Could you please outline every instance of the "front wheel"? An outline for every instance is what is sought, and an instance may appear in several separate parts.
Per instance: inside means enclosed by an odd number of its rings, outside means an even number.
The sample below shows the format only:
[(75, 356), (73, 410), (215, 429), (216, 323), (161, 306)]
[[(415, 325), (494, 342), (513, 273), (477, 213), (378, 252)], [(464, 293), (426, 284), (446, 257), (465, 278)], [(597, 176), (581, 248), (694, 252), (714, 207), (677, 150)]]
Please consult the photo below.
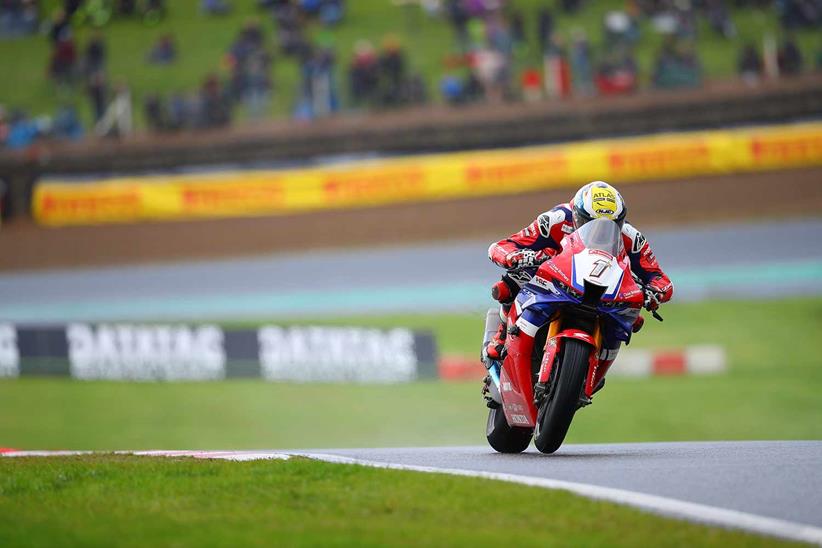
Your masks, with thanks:
[(578, 340), (567, 338), (564, 342), (563, 355), (558, 374), (549, 394), (541, 403), (537, 419), (537, 431), (534, 440), (535, 445), (540, 452), (547, 453), (553, 453), (560, 447), (563, 442), (578, 405), (588, 371), (591, 346)]
[(497, 407), (489, 409), (489, 413), (487, 422), (486, 435), (488, 442), (495, 451), (502, 453), (519, 453), (524, 451), (530, 443), (532, 436), (532, 428), (513, 427), (508, 424), (502, 406)]

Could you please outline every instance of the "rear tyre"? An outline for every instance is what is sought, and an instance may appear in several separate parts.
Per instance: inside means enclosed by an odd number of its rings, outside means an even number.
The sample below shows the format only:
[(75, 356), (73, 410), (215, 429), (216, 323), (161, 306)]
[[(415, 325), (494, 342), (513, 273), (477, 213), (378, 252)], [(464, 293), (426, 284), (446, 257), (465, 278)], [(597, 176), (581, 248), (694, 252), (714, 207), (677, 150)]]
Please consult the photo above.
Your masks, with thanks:
[(530, 443), (532, 436), (532, 428), (513, 427), (508, 424), (503, 410), (500, 405), (499, 407), (489, 409), (486, 432), (488, 442), (492, 448), (501, 453), (519, 453), (524, 451)]
[(588, 360), (591, 348), (588, 344), (567, 337), (564, 341), (563, 355), (557, 379), (548, 396), (543, 401), (538, 412), (537, 423), (537, 431), (534, 440), (535, 445), (540, 452), (547, 453), (554, 453), (562, 444), (579, 403), (588, 370)]

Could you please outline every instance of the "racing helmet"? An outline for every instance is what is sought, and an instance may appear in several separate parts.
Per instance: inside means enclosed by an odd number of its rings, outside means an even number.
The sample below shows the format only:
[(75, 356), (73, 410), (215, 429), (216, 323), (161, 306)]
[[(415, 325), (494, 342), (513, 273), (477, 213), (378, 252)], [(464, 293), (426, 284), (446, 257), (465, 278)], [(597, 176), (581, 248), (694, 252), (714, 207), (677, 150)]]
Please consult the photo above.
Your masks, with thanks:
[(598, 218), (606, 218), (614, 221), (622, 228), (626, 217), (627, 208), (621, 195), (614, 187), (602, 181), (594, 181), (583, 186), (576, 193), (572, 201), (574, 227), (578, 229), (589, 221)]

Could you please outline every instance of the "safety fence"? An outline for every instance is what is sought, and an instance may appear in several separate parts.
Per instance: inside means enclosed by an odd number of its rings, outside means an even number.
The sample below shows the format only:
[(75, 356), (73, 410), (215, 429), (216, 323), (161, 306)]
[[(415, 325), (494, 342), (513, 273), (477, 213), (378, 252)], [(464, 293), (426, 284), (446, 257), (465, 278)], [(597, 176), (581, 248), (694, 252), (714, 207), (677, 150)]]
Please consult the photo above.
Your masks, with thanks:
[(377, 329), (357, 327), (299, 326), (266, 325), (253, 329), (228, 329), (217, 325), (149, 324), (98, 324), (78, 323), (56, 326), (22, 326), (6, 323), (0, 325), (0, 377), (39, 376), (62, 376), (85, 380), (163, 381), (205, 381), (232, 378), (259, 378), (272, 381), (317, 382), (394, 383), (437, 377), (437, 350), (432, 333), (401, 328)]
[(113, 178), (84, 182), (45, 180), (35, 187), (32, 212), (39, 223), (50, 226), (271, 215), (518, 193), (550, 188), (571, 187), (588, 180), (605, 179), (618, 185), (654, 180), (822, 165), (822, 123), (803, 124), (669, 134), (513, 149), (429, 155), (358, 162), (328, 167), (285, 170), (257, 170)]

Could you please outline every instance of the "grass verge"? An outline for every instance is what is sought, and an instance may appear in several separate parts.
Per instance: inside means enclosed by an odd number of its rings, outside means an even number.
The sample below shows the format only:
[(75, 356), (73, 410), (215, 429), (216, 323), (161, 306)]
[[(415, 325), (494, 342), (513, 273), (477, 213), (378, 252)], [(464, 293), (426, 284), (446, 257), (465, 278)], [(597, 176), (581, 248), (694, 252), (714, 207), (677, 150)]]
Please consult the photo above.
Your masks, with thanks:
[[(229, 381), (217, 383), (134, 383), (88, 382), (34, 378), (0, 381), (0, 445), (25, 449), (239, 449), (484, 444), (485, 409), (479, 394), (479, 384), (430, 382), (395, 385), (278, 384), (258, 381)], [(822, 329), (822, 298), (772, 301), (672, 304), (664, 308), (665, 323), (649, 322), (631, 346), (675, 346), (712, 342), (727, 347), (731, 368), (726, 375), (704, 377), (610, 378), (607, 387), (575, 418), (567, 440), (572, 443), (760, 439), (822, 439), (822, 376), (815, 341)], [(476, 354), (482, 328), (483, 314), (338, 319), (321, 323), (425, 327), (435, 330), (444, 352)]]
[(323, 463), (300, 459), (284, 461), (231, 462), (102, 455), (76, 457), (0, 459), (0, 546), (143, 546), (162, 545), (185, 546), (375, 546), (442, 545), (583, 546), (645, 546), (663, 543), (668, 546), (775, 546), (779, 541), (654, 516), (608, 503), (592, 501), (560, 491), (546, 490), (486, 480)]

